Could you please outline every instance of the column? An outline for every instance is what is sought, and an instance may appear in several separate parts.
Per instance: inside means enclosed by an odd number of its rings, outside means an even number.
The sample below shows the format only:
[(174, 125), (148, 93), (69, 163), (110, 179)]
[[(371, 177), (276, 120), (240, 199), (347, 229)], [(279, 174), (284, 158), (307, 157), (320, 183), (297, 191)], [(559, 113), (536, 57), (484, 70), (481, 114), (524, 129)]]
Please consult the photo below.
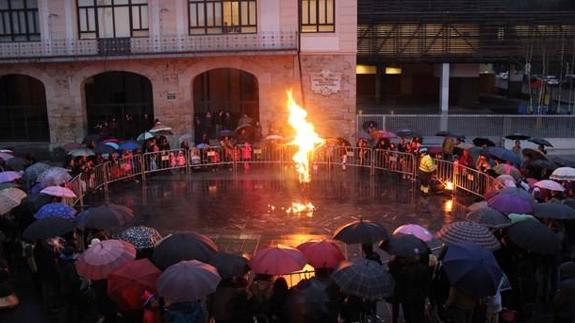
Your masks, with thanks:
[(441, 67), (440, 84), (440, 105), (441, 113), (448, 113), (449, 105), (449, 89), (450, 67), (450, 63), (443, 63)]
[(381, 97), (382, 77), (382, 73), (385, 69), (386, 68), (381, 65), (377, 65), (376, 69), (375, 80), (375, 99), (376, 103), (380, 103), (381, 101)]

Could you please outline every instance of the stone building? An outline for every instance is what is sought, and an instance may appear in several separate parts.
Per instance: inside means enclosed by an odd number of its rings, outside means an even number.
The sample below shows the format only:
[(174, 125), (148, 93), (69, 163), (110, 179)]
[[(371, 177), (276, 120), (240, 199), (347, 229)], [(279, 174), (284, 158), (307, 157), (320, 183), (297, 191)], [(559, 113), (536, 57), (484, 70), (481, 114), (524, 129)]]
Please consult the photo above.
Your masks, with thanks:
[[(357, 18), (357, 0), (0, 0), (0, 142), (26, 141), (49, 142), (54, 146), (79, 141), (103, 122), (116, 123), (120, 133), (132, 135), (144, 130), (157, 118), (180, 134), (194, 132), (194, 115), (225, 110), (238, 116), (245, 114), (261, 123), (264, 134), (271, 128), (278, 129), (286, 123), (285, 90), (292, 87), (322, 135), (350, 137), (355, 129)], [(123, 125), (127, 114), (133, 119), (128, 130)]]

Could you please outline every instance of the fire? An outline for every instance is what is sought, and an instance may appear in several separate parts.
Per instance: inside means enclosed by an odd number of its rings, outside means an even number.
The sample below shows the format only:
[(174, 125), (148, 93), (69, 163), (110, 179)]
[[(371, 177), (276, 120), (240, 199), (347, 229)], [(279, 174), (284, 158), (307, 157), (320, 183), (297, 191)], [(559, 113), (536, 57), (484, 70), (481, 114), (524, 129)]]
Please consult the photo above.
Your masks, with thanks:
[(311, 180), (309, 163), (310, 165), (310, 155), (318, 145), (324, 144), (324, 140), (315, 132), (313, 124), (306, 120), (308, 114), (305, 109), (304, 109), (297, 104), (293, 97), (292, 91), (288, 90), (286, 93), (288, 98), (287, 103), (290, 115), (288, 121), (290, 125), (295, 131), (295, 137), (289, 144), (294, 145), (298, 147), (298, 151), (291, 157), (296, 164), (296, 169), (299, 175), (299, 179), (300, 183), (309, 183)]
[(304, 214), (309, 217), (312, 217), (315, 210), (315, 206), (310, 202), (306, 203), (294, 202), (292, 202), (291, 207), (290, 207), (286, 209), (286, 213), (291, 214)]
[(445, 184), (446, 191), (447, 190), (451, 191), (454, 190), (454, 185), (451, 181), (447, 181)]

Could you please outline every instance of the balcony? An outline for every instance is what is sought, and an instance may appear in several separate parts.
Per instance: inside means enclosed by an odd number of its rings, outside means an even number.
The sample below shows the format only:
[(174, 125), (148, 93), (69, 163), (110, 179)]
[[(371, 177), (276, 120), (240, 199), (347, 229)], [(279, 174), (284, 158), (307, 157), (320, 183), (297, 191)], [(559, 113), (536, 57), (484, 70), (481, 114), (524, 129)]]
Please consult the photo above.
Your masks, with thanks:
[(114, 58), (135, 57), (196, 56), (205, 56), (217, 54), (228, 54), (249, 53), (292, 52), (298, 49), (298, 36), (296, 31), (288, 32), (262, 32), (255, 34), (233, 34), (190, 36), (169, 36), (138, 38), (94, 39), (88, 40), (66, 39), (36, 42), (20, 42), (0, 43), (0, 62), (66, 61)]

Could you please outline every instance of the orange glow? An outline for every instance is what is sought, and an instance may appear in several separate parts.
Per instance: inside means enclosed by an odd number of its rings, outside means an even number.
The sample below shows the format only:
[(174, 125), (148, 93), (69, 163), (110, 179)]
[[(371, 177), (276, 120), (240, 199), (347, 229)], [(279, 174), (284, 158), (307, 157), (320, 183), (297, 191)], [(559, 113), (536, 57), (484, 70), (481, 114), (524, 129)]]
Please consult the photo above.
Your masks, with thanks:
[(448, 213), (451, 213), (453, 209), (453, 200), (451, 199), (447, 200), (446, 199), (444, 206), (444, 211)]
[(302, 214), (307, 216), (308, 217), (312, 217), (315, 210), (315, 206), (310, 202), (306, 203), (294, 202), (292, 202), (291, 206), (286, 209), (286, 213), (290, 214), (294, 214), (298, 215)]
[(450, 191), (454, 190), (454, 184), (452, 182), (448, 181), (445, 184), (445, 189)]
[(315, 132), (314, 125), (310, 122), (306, 120), (308, 115), (305, 109), (299, 106), (293, 97), (292, 91), (287, 89), (287, 106), (290, 114), (288, 121), (290, 125), (295, 131), (295, 137), (289, 144), (294, 145), (298, 147), (298, 151), (291, 157), (296, 164), (296, 169), (298, 173), (300, 183), (308, 183), (311, 181), (310, 170), (310, 154), (320, 145), (324, 143), (324, 140)]

